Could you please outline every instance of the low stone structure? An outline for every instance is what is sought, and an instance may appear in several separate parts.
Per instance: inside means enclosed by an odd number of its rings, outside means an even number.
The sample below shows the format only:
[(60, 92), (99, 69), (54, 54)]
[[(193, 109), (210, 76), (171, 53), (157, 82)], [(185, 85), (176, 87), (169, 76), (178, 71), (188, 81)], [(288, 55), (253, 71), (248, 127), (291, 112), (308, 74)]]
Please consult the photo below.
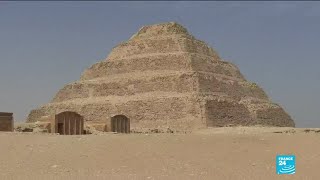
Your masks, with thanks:
[[(95, 125), (106, 131), (127, 131), (128, 126), (132, 132), (142, 132), (149, 131), (158, 132), (191, 131), (195, 129), (210, 127), (217, 127), (234, 125), (249, 126), (257, 125), (268, 126), (296, 126), (290, 116), (277, 104), (271, 102), (266, 94), (258, 85), (247, 81), (236, 66), (229, 62), (222, 60), (216, 51), (204, 42), (196, 39), (182, 26), (176, 23), (166, 23), (141, 27), (139, 31), (128, 40), (113, 48), (107, 59), (97, 63), (85, 70), (79, 81), (68, 84), (57, 93), (51, 102), (37, 109), (31, 111), (26, 122), (35, 122), (65, 111), (73, 111), (84, 117), (84, 123)], [(121, 115), (130, 121), (121, 120), (120, 124), (112, 122), (112, 118)]]
[(0, 113), (0, 131), (13, 131), (14, 127), (14, 124), (13, 113), (1, 112)]
[(70, 112), (66, 111), (68, 112), (63, 112), (56, 115), (55, 114), (55, 118), (52, 119), (51, 124), (51, 132), (54, 133), (58, 133), (62, 135), (80, 135), (84, 133), (84, 124), (83, 117), (77, 113), (73, 112)]
[(127, 116), (122, 115), (118, 115), (111, 118), (111, 130), (112, 132), (125, 133), (130, 133), (130, 122), (129, 118), (125, 117)]

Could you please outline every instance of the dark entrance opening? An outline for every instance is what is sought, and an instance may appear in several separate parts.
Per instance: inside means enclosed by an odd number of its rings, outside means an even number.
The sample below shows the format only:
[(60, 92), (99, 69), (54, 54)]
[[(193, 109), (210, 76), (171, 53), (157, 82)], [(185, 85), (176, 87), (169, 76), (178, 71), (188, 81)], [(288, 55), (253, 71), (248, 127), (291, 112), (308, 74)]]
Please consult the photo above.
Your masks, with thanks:
[(64, 134), (64, 128), (63, 123), (58, 123), (58, 133), (60, 134)]
[(121, 115), (117, 115), (111, 118), (111, 130), (112, 132), (123, 133), (130, 133), (130, 122), (129, 118), (125, 117), (127, 116)]

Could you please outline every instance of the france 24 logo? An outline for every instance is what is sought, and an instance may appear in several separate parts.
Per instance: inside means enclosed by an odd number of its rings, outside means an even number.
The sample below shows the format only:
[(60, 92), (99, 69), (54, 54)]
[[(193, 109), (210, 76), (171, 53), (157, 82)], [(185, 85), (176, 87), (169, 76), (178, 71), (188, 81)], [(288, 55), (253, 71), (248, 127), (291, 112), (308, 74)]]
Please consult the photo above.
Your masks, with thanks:
[(276, 168), (277, 174), (295, 174), (296, 170), (295, 159), (295, 155), (277, 155), (276, 158)]

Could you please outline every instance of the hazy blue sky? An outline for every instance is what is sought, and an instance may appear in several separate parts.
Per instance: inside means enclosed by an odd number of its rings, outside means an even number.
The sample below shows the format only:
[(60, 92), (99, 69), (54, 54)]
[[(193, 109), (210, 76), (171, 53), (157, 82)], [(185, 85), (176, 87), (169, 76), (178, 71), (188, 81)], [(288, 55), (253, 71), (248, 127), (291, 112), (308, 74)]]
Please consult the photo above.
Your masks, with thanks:
[(116, 44), (127, 39), (143, 25), (171, 21), (176, 21), (184, 26), (197, 38), (205, 41), (216, 49), (221, 57), (236, 64), (248, 80), (256, 82), (265, 90), (272, 100), (282, 105), (295, 121), (298, 127), (320, 127), (320, 63), (319, 59), (320, 47), (320, 2), (149, 2), (4, 2), (0, 2), (0, 111), (8, 111), (13, 112), (17, 121), (24, 121), (30, 110), (50, 101), (57, 91), (67, 83), (77, 80), (84, 69), (105, 57)]

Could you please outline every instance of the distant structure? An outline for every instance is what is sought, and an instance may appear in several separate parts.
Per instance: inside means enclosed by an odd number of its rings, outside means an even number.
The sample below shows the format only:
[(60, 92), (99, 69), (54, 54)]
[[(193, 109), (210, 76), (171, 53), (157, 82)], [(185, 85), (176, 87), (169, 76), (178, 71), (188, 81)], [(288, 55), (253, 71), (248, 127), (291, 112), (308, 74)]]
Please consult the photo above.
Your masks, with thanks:
[(0, 112), (0, 131), (13, 131), (14, 127), (13, 117), (13, 113), (4, 112)]
[(295, 126), (294, 122), (288, 114), (278, 105), (271, 102), (264, 91), (256, 84), (247, 81), (234, 64), (222, 60), (214, 49), (210, 47), (204, 42), (196, 39), (182, 26), (173, 22), (143, 27), (127, 41), (113, 48), (107, 59), (93, 65), (82, 74), (80, 80), (67, 85), (57, 93), (51, 102), (31, 112), (28, 117), (27, 122), (48, 121), (53, 115), (68, 111), (77, 113), (84, 117), (84, 123), (94, 125), (101, 131), (129, 132), (158, 131), (162, 132), (171, 131), (190, 131), (201, 128), (229, 126), (251, 126), (255, 125), (270, 126)]

